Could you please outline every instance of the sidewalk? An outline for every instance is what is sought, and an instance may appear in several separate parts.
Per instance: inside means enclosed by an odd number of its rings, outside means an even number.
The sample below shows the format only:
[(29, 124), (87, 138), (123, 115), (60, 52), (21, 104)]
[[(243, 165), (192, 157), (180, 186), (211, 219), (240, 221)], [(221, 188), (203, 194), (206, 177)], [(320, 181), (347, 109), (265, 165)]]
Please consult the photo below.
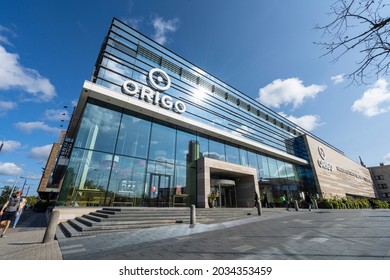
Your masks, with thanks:
[(57, 240), (50, 243), (43, 244), (42, 242), (46, 229), (46, 222), (45, 213), (39, 213), (31, 211), (28, 211), (23, 213), (18, 224), (15, 229), (10, 226), (6, 233), (6, 237), (0, 239), (0, 260), (63, 260), (59, 245)]
[(263, 216), (251, 217), (240, 220), (207, 225), (199, 224), (192, 228), (184, 224), (158, 228), (142, 229), (125, 233), (113, 233), (109, 235), (59, 240), (64, 260), (390, 260), (390, 210), (343, 210), (321, 209), (310, 212), (306, 209), (288, 212), (280, 208), (279, 212), (270, 213), (266, 210)]
[[(46, 229), (47, 224), (45, 213), (40, 213), (32, 211), (28, 211), (23, 213), (16, 228), (11, 227), (7, 230), (5, 238), (0, 238), (0, 260), (59, 260), (68, 259), (68, 256), (75, 252), (84, 251), (84, 247), (90, 247), (97, 248), (101, 251), (105, 249), (112, 250), (117, 243), (117, 239), (107, 244), (106, 240), (115, 239), (119, 234), (112, 234), (80, 238), (73, 238), (61, 241), (61, 249), (59, 242), (56, 240), (50, 243), (43, 244), (42, 242)], [(222, 227), (235, 226), (241, 224), (250, 223), (252, 219), (257, 219), (255, 216), (244, 221), (234, 221), (226, 223), (207, 225), (198, 224), (195, 229), (191, 229), (188, 225), (177, 225), (160, 228), (141, 229), (132, 231), (131, 233), (121, 233), (120, 235), (127, 235), (126, 239), (130, 243), (138, 242), (141, 243), (150, 241), (149, 238), (153, 239), (157, 238), (157, 240), (164, 239), (177, 235), (182, 235), (186, 236), (192, 234), (216, 230)], [(263, 218), (268, 219), (276, 214), (277, 215), (286, 211), (275, 209), (265, 209), (266, 214)], [(97, 247), (96, 241), (100, 242)], [(136, 236), (138, 238), (130, 238)], [(173, 235), (172, 231), (176, 232)], [(67, 258), (62, 257), (67, 255)], [(108, 245), (108, 247), (102, 245)]]
[(0, 260), (155, 260), (234, 260), (354, 260), (390, 260), (390, 210), (341, 210), (321, 209), (310, 212), (306, 209), (288, 212), (283, 209), (264, 209), (264, 216), (252, 216), (239, 220), (210, 224), (197, 224), (193, 227), (186, 224), (179, 224), (157, 228), (138, 229), (124, 232), (65, 239), (44, 244), (42, 242), (46, 228), (45, 213), (25, 212), (18, 226), (7, 231), (7, 237), (0, 239)]

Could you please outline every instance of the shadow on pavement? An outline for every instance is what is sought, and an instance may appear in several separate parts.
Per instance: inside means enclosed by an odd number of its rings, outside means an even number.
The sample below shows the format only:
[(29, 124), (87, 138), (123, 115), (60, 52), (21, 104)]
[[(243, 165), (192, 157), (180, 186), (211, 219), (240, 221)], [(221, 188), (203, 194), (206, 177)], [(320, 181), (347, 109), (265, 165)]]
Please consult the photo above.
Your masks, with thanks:
[(40, 228), (45, 227), (47, 226), (46, 215), (44, 212), (36, 212), (29, 210), (30, 211), (23, 212), (17, 225), (16, 228)]

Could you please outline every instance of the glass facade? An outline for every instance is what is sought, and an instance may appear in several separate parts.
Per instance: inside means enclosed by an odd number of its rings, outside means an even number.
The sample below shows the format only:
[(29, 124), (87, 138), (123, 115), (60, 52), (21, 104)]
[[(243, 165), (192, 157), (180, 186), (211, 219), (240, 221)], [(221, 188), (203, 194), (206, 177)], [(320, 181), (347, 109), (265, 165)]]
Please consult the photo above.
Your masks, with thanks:
[[(88, 98), (74, 136), (74, 143), (58, 201), (58, 205), (87, 206), (101, 205), (174, 207), (177, 200), (181, 203), (196, 203), (197, 183), (196, 179), (197, 161), (200, 157), (207, 157), (230, 163), (256, 168), (261, 191), (268, 194), (270, 202), (276, 201), (280, 194), (286, 190), (291, 196), (297, 197), (301, 191), (316, 191), (314, 178), (310, 167), (294, 164), (284, 159), (272, 157), (233, 143), (155, 118), (104, 102)], [(92, 82), (104, 87), (116, 94), (123, 95), (122, 88), (123, 83), (130, 79), (142, 85), (147, 85), (149, 71), (154, 68), (162, 69), (168, 74), (172, 82), (170, 87), (163, 94), (186, 105), (185, 117), (234, 135), (304, 159), (305, 146), (300, 146), (298, 140), (301, 135), (308, 133), (266, 107), (149, 39), (118, 20), (114, 19), (97, 60)]]
[(196, 179), (194, 169), (196, 170), (196, 160), (202, 156), (256, 168), (261, 189), (269, 194), (272, 203), (272, 198), (277, 199), (279, 192), (286, 190), (292, 195), (297, 195), (298, 191), (305, 185), (305, 181), (300, 179), (296, 166), (290, 163), (263, 155), (232, 144), (214, 139), (185, 128), (179, 127), (137, 114), (90, 98), (85, 108), (60, 195), (58, 205), (79, 206), (100, 206), (105, 205), (130, 206), (174, 206), (174, 195), (188, 195), (189, 203), (196, 203)]

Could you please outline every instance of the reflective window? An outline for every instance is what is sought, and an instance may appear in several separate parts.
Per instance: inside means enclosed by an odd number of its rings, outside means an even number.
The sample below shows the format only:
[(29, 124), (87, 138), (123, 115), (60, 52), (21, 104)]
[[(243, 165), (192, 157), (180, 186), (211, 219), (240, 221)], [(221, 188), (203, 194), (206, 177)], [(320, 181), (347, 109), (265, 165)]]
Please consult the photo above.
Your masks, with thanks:
[(280, 176), (279, 177), (278, 167), (276, 159), (272, 158), (268, 158), (268, 162), (270, 178), (279, 178)]
[(186, 165), (188, 160), (193, 161), (199, 158), (200, 157), (199, 152), (199, 145), (196, 141), (196, 134), (192, 134), (179, 130), (177, 132), (176, 157), (176, 164), (181, 165)]
[(297, 183), (298, 179), (297, 173), (296, 169), (293, 164), (289, 163), (285, 163), (284, 162), (287, 176), (288, 179), (292, 181), (296, 181)]
[(107, 191), (106, 205), (115, 206), (133, 206), (140, 205), (141, 203), (144, 187), (145, 172), (146, 166), (146, 161), (147, 160), (121, 156), (115, 156), (110, 179), (108, 193)]
[(75, 146), (92, 150), (97, 150), (107, 152), (113, 152), (115, 145), (120, 121), (121, 113), (117, 111), (113, 108), (109, 109), (94, 104), (88, 103), (85, 109), (80, 127), (75, 143)]
[(116, 153), (130, 156), (137, 157), (146, 158), (148, 154), (151, 125), (150, 121), (135, 116), (124, 114), (122, 120), (119, 133), (118, 142), (116, 149)]
[[(258, 169), (257, 157), (256, 153), (249, 151), (247, 152), (248, 156), (248, 166)], [(259, 173), (258, 176), (259, 178)]]
[(286, 167), (286, 163), (282, 161), (278, 160), (276, 160), (278, 168), (278, 171), (280, 178), (287, 179), (288, 177)]
[(173, 199), (172, 203), (176, 206), (185, 206), (189, 207), (191, 202), (192, 204), (196, 199), (196, 167), (192, 167), (188, 166), (188, 168), (183, 166), (176, 166), (175, 177), (175, 182), (173, 188)]
[(240, 164), (240, 157), (239, 150), (237, 146), (233, 146), (226, 144), (225, 147), (226, 157), (226, 161), (231, 163)]
[[(110, 48), (105, 55), (106, 57), (110, 57), (111, 64), (107, 64), (107, 67), (112, 70), (119, 73), (123, 74), (133, 72), (127, 67), (123, 66), (123, 64), (127, 64), (128, 66), (128, 62), (134, 63), (135, 62), (134, 58), (123, 53), (116, 49), (112, 48)], [(118, 63), (118, 60), (122, 61), (120, 62), (122, 63)], [(106, 78), (108, 79), (111, 77), (107, 76)], [(131, 74), (126, 74), (129, 75)]]
[(268, 165), (268, 158), (265, 156), (258, 154), (258, 161), (260, 174), (259, 179), (262, 178), (271, 178), (271, 177)]
[(149, 159), (163, 162), (174, 163), (175, 154), (176, 130), (171, 128), (157, 123), (153, 123), (150, 144), (150, 148)]
[[(248, 160), (248, 151), (246, 149), (242, 148), (239, 149), (240, 159), (240, 164), (246, 166), (250, 166)], [(257, 167), (257, 163), (255, 167), (256, 169)]]
[(186, 188), (187, 184), (187, 175), (186, 177), (187, 172), (187, 168), (184, 166), (177, 166), (176, 169), (175, 188), (176, 188), (175, 193), (182, 194), (188, 193), (187, 192)]
[(225, 147), (223, 143), (215, 139), (216, 140), (209, 139), (209, 152), (204, 156), (211, 158), (223, 161), (225, 161)]
[(104, 195), (107, 188), (108, 180), (113, 160), (113, 156), (110, 154), (75, 148), (72, 153), (61, 193), (61, 197), (59, 199), (59, 205), (64, 205), (65, 201), (67, 206), (78, 206), (82, 207), (87, 206), (96, 206), (103, 205)]
[(202, 136), (198, 135), (197, 140), (199, 144), (199, 148), (201, 156), (207, 157), (209, 152), (209, 144), (208, 139), (204, 136)]
[(104, 59), (107, 60), (107, 66), (108, 66), (110, 70), (106, 70), (106, 71), (104, 75), (100, 75), (100, 77), (112, 82), (118, 85), (122, 85), (122, 83), (128, 79), (133, 76), (133, 71), (127, 67), (122, 64), (116, 62), (116, 61), (112, 60)]

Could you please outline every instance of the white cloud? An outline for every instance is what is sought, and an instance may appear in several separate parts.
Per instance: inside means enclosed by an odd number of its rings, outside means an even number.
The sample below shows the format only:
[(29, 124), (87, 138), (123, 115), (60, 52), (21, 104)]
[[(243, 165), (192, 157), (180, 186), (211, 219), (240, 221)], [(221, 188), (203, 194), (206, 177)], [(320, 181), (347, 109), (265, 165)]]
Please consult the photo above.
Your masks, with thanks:
[(5, 27), (1, 25), (0, 26), (0, 43), (6, 44), (7, 45), (11, 45), (12, 47), (12, 44), (7, 37), (1, 34), (2, 33), (9, 33), (14, 37), (16, 36), (11, 30), (6, 27)]
[(390, 164), (390, 151), (388, 154), (384, 156), (384, 164), (387, 164), (385, 165)]
[(15, 109), (17, 107), (17, 103), (9, 101), (0, 101), (0, 116), (3, 115), (5, 115), (7, 112), (8, 111)]
[(45, 119), (52, 121), (59, 121), (63, 120), (66, 121), (70, 119), (69, 113), (67, 110), (63, 109), (56, 110), (54, 109), (48, 109), (46, 110), (45, 111)]
[[(2, 149), (1, 152), (12, 152), (20, 148), (21, 147), (21, 143), (17, 141), (10, 140), (6, 140), (5, 142), (4, 140), (4, 144)], [(0, 139), (1, 143), (3, 140), (4, 139)]]
[(379, 79), (372, 87), (365, 91), (362, 97), (354, 102), (353, 106), (351, 107), (352, 111), (362, 113), (366, 116), (371, 117), (390, 111), (390, 92), (387, 81), (384, 79)]
[(313, 98), (319, 93), (325, 90), (326, 86), (313, 84), (309, 86), (304, 86), (302, 81), (297, 78), (290, 78), (285, 80), (279, 79), (275, 80), (271, 83), (267, 85), (259, 90), (259, 97), (260, 98), (256, 99), (266, 106), (278, 108), (282, 105), (292, 104), (294, 108), (298, 107), (303, 103), (305, 99)]
[(331, 80), (332, 80), (334, 84), (339, 84), (343, 82), (344, 82), (345, 78), (344, 74), (341, 74), (333, 76), (332, 75)]
[(29, 154), (30, 157), (33, 158), (43, 159), (47, 159), (51, 151), (53, 145), (51, 144), (49, 144), (44, 146), (38, 147), (36, 147), (32, 148)]
[(312, 131), (321, 125), (320, 120), (320, 116), (316, 115), (307, 115), (299, 117), (295, 117), (291, 115), (289, 116), (282, 112), (278, 113), (292, 122), (303, 128), (308, 131)]
[(19, 63), (19, 56), (16, 54), (8, 53), (4, 47), (0, 45), (0, 90), (7, 90), (13, 88), (20, 88), (25, 91), (32, 95), (36, 100), (41, 101), (49, 101), (56, 96), (55, 89), (54, 87), (47, 78), (41, 76), (38, 71), (32, 69), (26, 68)]
[(61, 129), (55, 127), (51, 127), (46, 124), (43, 122), (19, 122), (14, 125), (18, 128), (23, 132), (26, 133), (30, 133), (34, 130), (39, 130), (47, 132), (55, 133), (59, 134), (61, 130)]
[(152, 22), (155, 32), (152, 37), (155, 41), (163, 45), (167, 42), (168, 38), (167, 37), (167, 33), (172, 32), (174, 32), (178, 29), (179, 19), (176, 18), (168, 20), (165, 20), (161, 17), (155, 17)]
[(9, 162), (0, 162), (0, 175), (17, 175), (19, 172), (21, 167), (13, 163)]

